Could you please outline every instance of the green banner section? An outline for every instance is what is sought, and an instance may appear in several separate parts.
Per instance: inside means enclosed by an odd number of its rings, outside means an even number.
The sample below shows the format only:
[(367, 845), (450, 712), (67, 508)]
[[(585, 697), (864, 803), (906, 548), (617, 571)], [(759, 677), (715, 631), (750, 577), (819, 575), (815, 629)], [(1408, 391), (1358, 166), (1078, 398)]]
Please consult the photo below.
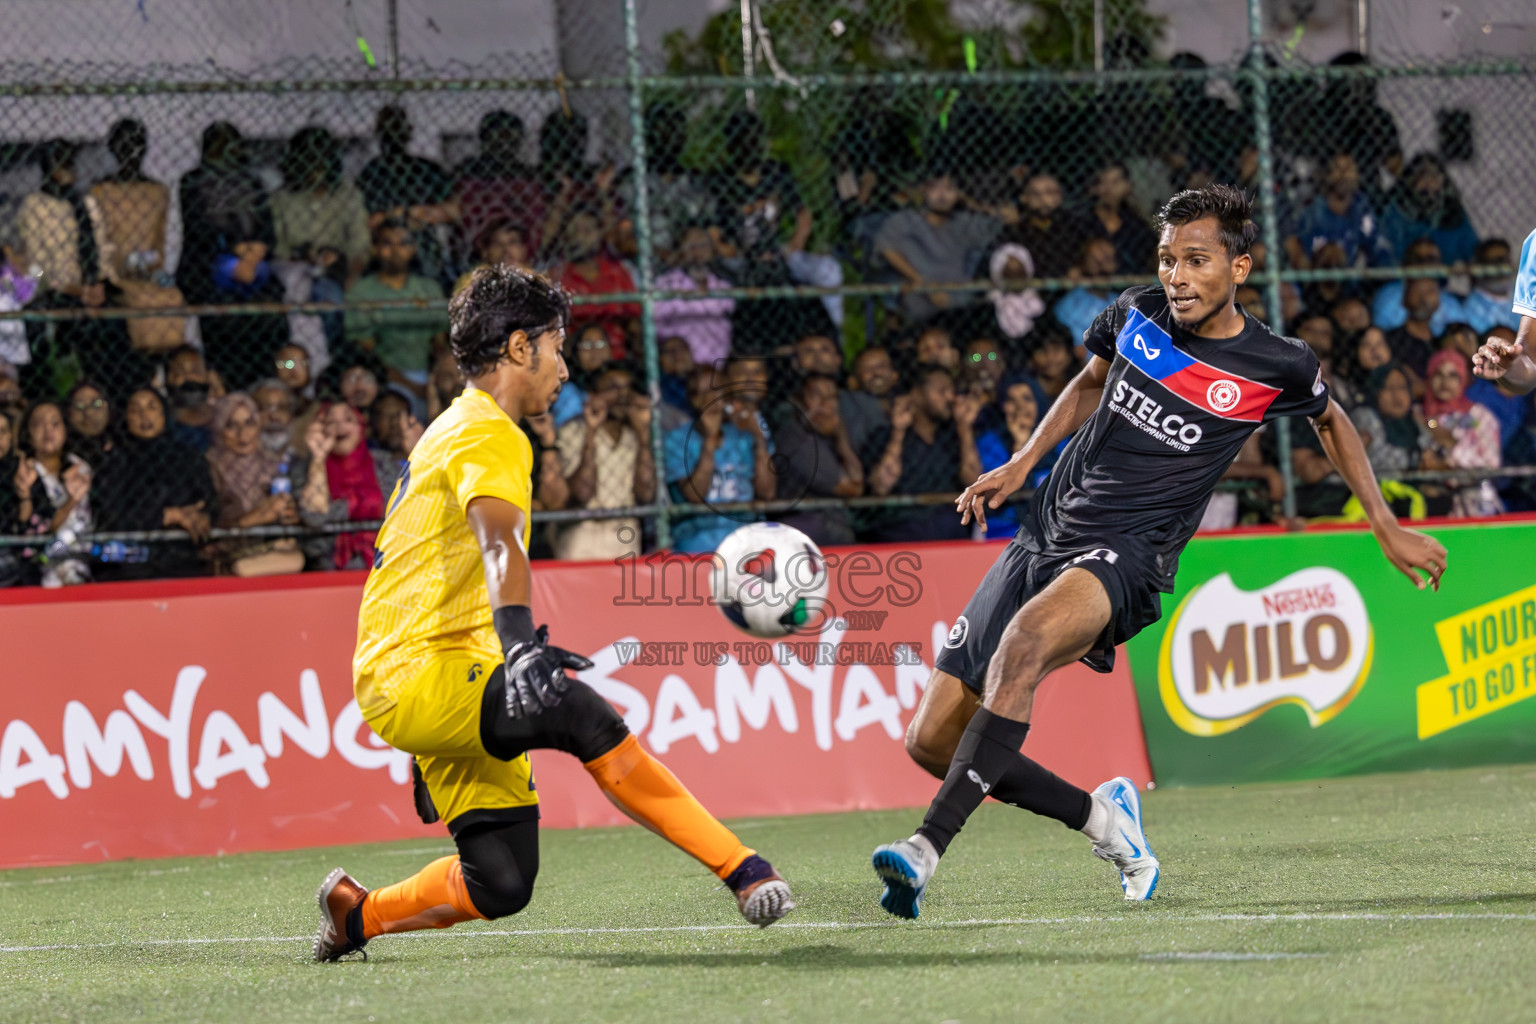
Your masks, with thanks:
[(1196, 538), (1181, 557), (1177, 592), (1164, 599), (1164, 618), (1127, 645), (1154, 775), (1160, 784), (1217, 784), (1536, 760), (1536, 677), (1536, 522), (1480, 523), (1429, 530), (1449, 551), (1441, 591), (1419, 591), (1386, 562), (1368, 531)]

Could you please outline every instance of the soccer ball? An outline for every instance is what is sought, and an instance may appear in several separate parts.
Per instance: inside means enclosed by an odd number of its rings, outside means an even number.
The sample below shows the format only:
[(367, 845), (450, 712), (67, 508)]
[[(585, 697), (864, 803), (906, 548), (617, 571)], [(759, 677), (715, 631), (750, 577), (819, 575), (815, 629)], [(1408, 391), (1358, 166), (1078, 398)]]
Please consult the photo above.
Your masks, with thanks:
[(727, 619), (740, 630), (759, 638), (778, 639), (797, 632), (819, 633), (825, 617), (829, 579), (825, 561), (818, 547), (802, 532), (774, 521), (744, 525), (729, 535), (716, 550), (711, 578), (713, 599)]

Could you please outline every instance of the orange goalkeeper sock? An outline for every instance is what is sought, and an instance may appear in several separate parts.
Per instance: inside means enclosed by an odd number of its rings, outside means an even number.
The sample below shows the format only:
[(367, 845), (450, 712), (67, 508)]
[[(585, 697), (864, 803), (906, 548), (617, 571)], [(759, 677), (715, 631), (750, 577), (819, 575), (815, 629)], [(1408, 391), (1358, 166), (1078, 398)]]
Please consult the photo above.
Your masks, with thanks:
[(615, 748), (584, 765), (606, 796), (627, 815), (697, 859), (723, 880), (755, 852), (741, 844), (735, 835), (712, 816), (666, 767), (641, 748), (636, 737), (630, 734)]
[(436, 860), (408, 879), (368, 893), (361, 905), (363, 937), (368, 939), (385, 933), (447, 927), (467, 920), (484, 919), (469, 898), (459, 857), (455, 855)]

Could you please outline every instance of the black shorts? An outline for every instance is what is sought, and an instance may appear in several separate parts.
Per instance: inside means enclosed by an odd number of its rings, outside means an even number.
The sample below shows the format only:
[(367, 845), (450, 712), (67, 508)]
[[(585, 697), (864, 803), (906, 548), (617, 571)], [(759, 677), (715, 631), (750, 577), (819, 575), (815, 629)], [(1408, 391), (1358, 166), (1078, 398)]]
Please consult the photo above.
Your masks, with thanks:
[(981, 694), (987, 670), (1005, 627), (1024, 604), (1047, 587), (1065, 569), (1076, 566), (1092, 573), (1104, 586), (1111, 605), (1111, 618), (1095, 647), (1080, 660), (1099, 673), (1113, 669), (1116, 645), (1128, 640), (1161, 617), (1161, 583), (1172, 583), (1160, 574), (1158, 556), (1145, 542), (1129, 537), (1106, 537), (1102, 541), (1060, 550), (1033, 551), (1014, 540), (1008, 543), (957, 619), (935, 661), (935, 668), (961, 680), (967, 687)]

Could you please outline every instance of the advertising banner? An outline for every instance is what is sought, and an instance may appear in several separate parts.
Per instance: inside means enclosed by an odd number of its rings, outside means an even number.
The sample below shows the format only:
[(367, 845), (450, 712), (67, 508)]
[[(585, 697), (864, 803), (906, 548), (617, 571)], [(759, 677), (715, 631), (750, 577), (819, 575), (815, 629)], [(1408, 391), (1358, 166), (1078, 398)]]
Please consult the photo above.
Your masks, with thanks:
[(1429, 529), (1448, 548), (1448, 567), (1439, 592), (1417, 590), (1385, 560), (1371, 534), (1363, 530), (1195, 538), (1181, 557), (1177, 592), (1164, 599), (1164, 619), (1128, 644), (1152, 764), (1159, 784), (1222, 784), (1536, 759), (1536, 671), (1536, 522), (1496, 521)]
[[(0, 867), (290, 848), (445, 834), (441, 825), (422, 826), (411, 809), (408, 757), (385, 747), (364, 723), (352, 699), (351, 668), (362, 574), (329, 574), (260, 581), (189, 581), (0, 593)], [(534, 615), (551, 626), (553, 641), (593, 657), (595, 667), (581, 676), (617, 706), (631, 728), (715, 813), (725, 817), (924, 805), (938, 785), (906, 757), (902, 737), (952, 621), (1001, 549), (997, 544), (954, 543), (827, 551), (832, 587), (825, 629), (782, 645), (753, 639), (733, 629), (709, 601), (708, 560), (661, 555), (614, 564), (537, 564), (534, 575)], [(1120, 773), (1145, 784), (1149, 773), (1132, 686), (1123, 657), (1115, 674), (1102, 677), (1078, 665), (1058, 673), (1041, 688), (1026, 752), (1070, 780), (1088, 787)], [(566, 827), (625, 822), (572, 758), (554, 752), (533, 753), (544, 825)]]

